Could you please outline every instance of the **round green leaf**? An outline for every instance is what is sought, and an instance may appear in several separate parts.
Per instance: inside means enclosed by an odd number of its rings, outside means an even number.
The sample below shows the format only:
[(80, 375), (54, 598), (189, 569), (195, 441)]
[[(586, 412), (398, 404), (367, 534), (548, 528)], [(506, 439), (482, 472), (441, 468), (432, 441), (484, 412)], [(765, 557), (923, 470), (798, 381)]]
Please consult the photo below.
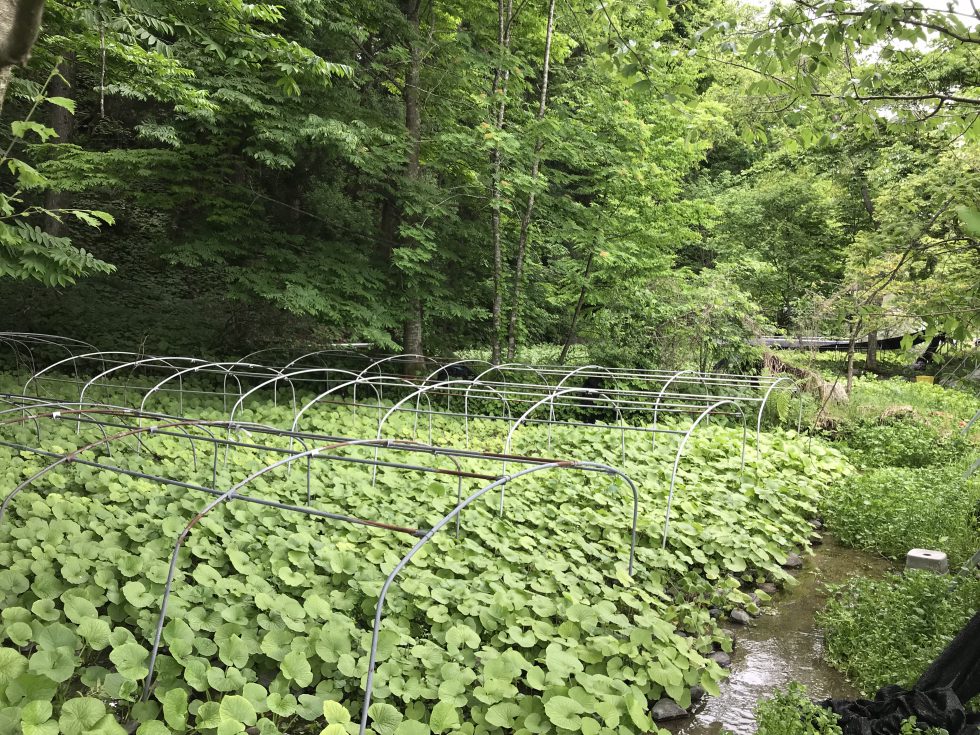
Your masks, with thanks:
[(585, 710), (580, 703), (569, 697), (561, 696), (554, 696), (545, 703), (545, 711), (551, 723), (558, 727), (570, 730), (580, 730), (581, 719), (580, 715)]
[(380, 735), (394, 735), (395, 731), (403, 719), (403, 715), (393, 706), (386, 703), (374, 703), (369, 709), (369, 713), (372, 723), (372, 728)]
[(88, 697), (81, 697), (66, 701), (62, 706), (59, 718), (59, 726), (63, 735), (83, 735), (90, 732), (99, 721), (106, 714), (105, 704), (100, 700)]
[(257, 714), (253, 706), (249, 700), (242, 696), (238, 695), (230, 695), (222, 698), (219, 709), (219, 717), (223, 720), (229, 720), (250, 726), (255, 725), (257, 718)]

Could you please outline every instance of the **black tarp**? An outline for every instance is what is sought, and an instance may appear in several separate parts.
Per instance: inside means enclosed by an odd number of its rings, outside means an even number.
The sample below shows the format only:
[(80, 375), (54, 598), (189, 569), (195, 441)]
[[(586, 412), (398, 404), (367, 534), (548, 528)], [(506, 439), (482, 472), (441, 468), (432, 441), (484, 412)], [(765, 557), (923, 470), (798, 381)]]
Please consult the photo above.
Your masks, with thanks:
[(895, 686), (887, 686), (878, 691), (874, 700), (826, 700), (818, 704), (837, 713), (844, 735), (898, 735), (902, 722), (914, 716), (918, 725), (943, 728), (952, 735), (980, 735), (980, 713), (967, 711), (963, 704), (980, 695), (980, 612), (978, 612), (931, 665), (910, 690)]

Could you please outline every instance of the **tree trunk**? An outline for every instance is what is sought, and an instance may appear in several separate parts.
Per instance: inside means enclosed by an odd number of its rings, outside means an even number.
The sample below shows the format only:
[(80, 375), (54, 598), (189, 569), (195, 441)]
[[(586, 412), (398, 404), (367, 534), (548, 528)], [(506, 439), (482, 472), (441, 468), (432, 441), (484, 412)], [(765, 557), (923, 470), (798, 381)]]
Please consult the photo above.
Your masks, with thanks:
[[(422, 308), (420, 299), (416, 296), (411, 296), (408, 307), (408, 314), (404, 322), (403, 333), (403, 349), (405, 354), (412, 355), (423, 355), (422, 336)], [(416, 375), (420, 373), (424, 366), (422, 360), (414, 359), (406, 362), (406, 370), (411, 374)]]
[(853, 387), (855, 345), (863, 323), (863, 318), (859, 317), (851, 329), (846, 360), (846, 392), (849, 397)]
[[(419, 2), (415, 0), (406, 0), (402, 7), (411, 27), (411, 37), (409, 41), (409, 63), (404, 84), (403, 97), (405, 108), (405, 124), (409, 142), (408, 158), (405, 171), (406, 177), (409, 181), (409, 191), (415, 190), (414, 184), (420, 177), (421, 117), (419, 101), (419, 93), (422, 59), (419, 36), (420, 23), (419, 10)], [(418, 284), (410, 281), (406, 284), (407, 300), (407, 311), (403, 324), (403, 349), (406, 354), (421, 354), (423, 341), (422, 308)], [(421, 368), (421, 361), (413, 361), (407, 366), (411, 372), (419, 372)], [(415, 247), (414, 243), (409, 240), (401, 247)]]
[[(53, 77), (49, 85), (49, 95), (59, 97), (70, 97), (75, 75), (75, 52), (68, 52), (58, 68), (59, 75)], [(49, 105), (49, 126), (57, 133), (57, 143), (71, 143), (75, 125), (74, 116), (70, 111), (58, 105)], [(67, 195), (63, 192), (49, 189), (45, 194), (44, 208), (54, 213), (68, 206)], [(63, 220), (57, 216), (45, 215), (42, 226), (45, 232), (56, 237), (65, 236), (67, 228)]]
[(3, 103), (9, 83), (12, 77), (13, 68), (9, 66), (0, 67), (0, 113), (2, 113)]
[(878, 344), (878, 334), (876, 330), (868, 334), (868, 343), (865, 364), (865, 369), (869, 372), (877, 372), (878, 368), (877, 358)]
[[(508, 346), (507, 355), (509, 360), (513, 359), (516, 353), (516, 335), (522, 286), (523, 268), (526, 254), (530, 222), (533, 213), (535, 198), (534, 187), (539, 176), (540, 154), (543, 147), (543, 140), (539, 134), (535, 142), (531, 170), (531, 189), (529, 193), (526, 207), (521, 219), (517, 253), (514, 271), (508, 332)], [(546, 32), (542, 80), (537, 117), (538, 123), (542, 120), (546, 111), (550, 65), (550, 57), (553, 32), (556, 0), (550, 0)]]
[[(493, 287), (491, 359), (492, 363), (499, 363), (501, 353), (502, 275), (501, 219), (500, 213), (501, 201), (500, 183), (501, 177), (501, 148), (498, 140), (491, 153), (491, 179), (490, 186), (491, 216), (491, 229), (493, 253)], [(494, 74), (493, 89), (494, 96), (498, 98), (495, 114), (495, 131), (499, 134), (503, 129), (505, 117), (507, 84), (509, 79), (509, 70), (503, 68), (504, 56), (509, 49), (513, 0), (498, 0), (498, 48), (499, 62)]]
[(579, 296), (573, 313), (571, 322), (568, 333), (558, 360), (558, 365), (564, 365), (571, 347), (576, 335), (577, 321), (583, 307), (588, 285), (588, 279), (590, 274), (594, 256), (594, 252), (590, 251), (583, 276), (583, 283), (581, 287)]
[(0, 0), (0, 112), (3, 104), (12, 73), (11, 67), (25, 65), (28, 60), (39, 31), (44, 7), (44, 0)]

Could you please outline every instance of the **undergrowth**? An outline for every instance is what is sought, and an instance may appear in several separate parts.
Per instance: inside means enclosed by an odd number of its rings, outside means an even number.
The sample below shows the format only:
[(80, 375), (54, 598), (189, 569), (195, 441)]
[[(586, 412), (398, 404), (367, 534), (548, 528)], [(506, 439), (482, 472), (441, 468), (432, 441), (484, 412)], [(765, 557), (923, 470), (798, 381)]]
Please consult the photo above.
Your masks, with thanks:
[(977, 610), (980, 605), (980, 575), (944, 577), (930, 572), (911, 572), (891, 574), (882, 579), (855, 578), (842, 585), (834, 587), (827, 608), (818, 614), (818, 623), (824, 631), (826, 658), (868, 695), (886, 685), (895, 684), (909, 688)]
[(956, 463), (964, 456), (969, 446), (966, 438), (959, 433), (944, 432), (929, 424), (908, 415), (904, 415), (894, 420), (860, 420), (848, 424), (839, 431), (838, 439), (848, 446), (849, 456), (854, 463), (862, 467), (924, 467), (935, 464)]
[(952, 565), (958, 565), (971, 557), (980, 546), (980, 519), (977, 512), (980, 499), (980, 476), (964, 479), (961, 465), (917, 468), (887, 467), (856, 473), (829, 490), (823, 501), (823, 513), (829, 529), (846, 545), (878, 553), (893, 559), (902, 559), (910, 548), (938, 549), (946, 552)]
[(842, 731), (837, 722), (837, 718), (832, 712), (817, 705), (810, 699), (805, 688), (798, 683), (790, 683), (785, 690), (779, 690), (771, 698), (760, 701), (756, 709), (757, 735), (841, 735)]

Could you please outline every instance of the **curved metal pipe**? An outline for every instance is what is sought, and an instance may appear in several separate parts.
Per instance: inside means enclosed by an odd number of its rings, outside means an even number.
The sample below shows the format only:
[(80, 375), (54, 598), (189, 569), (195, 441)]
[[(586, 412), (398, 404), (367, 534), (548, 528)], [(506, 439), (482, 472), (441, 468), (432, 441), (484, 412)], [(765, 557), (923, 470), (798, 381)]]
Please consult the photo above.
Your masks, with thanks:
[[(615, 410), (618, 422), (622, 424), (622, 413), (616, 401), (594, 389), (582, 388), (566, 388), (568, 389), (557, 390), (535, 403), (520, 417), (513, 423), (508, 432), (505, 442), (504, 454), (510, 454), (511, 444), (514, 433), (533, 412), (546, 402), (550, 402), (553, 410), (553, 401), (560, 396), (575, 393), (586, 393), (590, 395), (598, 394), (610, 402)], [(625, 463), (625, 428), (621, 428), (621, 435), (623, 460)], [(499, 513), (503, 515), (504, 499), (504, 489), (502, 486), (499, 504)], [(551, 448), (551, 436), (549, 423), (548, 442), (549, 452)], [(507, 460), (503, 461), (503, 471), (506, 472)]]
[(702, 412), (694, 421), (682, 438), (676, 454), (671, 476), (666, 509), (662, 548), (666, 548), (669, 529), (670, 516), (678, 469), (684, 448), (698, 424), (717, 408), (727, 404), (733, 405), (741, 415), (743, 426), (743, 433), (740, 476), (740, 483), (744, 482), (745, 451), (747, 430), (746, 417), (741, 407), (729, 398), (717, 402)]
[(388, 575), (381, 589), (376, 605), (364, 700), (362, 707), (359, 735), (365, 735), (373, 687), (374, 673), (376, 665), (378, 640), (386, 596), (396, 577), (419, 551), (443, 528), (462, 512), (469, 505), (498, 486), (502, 487), (513, 480), (535, 472), (559, 468), (601, 472), (623, 478), (632, 487), (634, 498), (632, 539), (628, 565), (628, 573), (633, 576), (638, 512), (638, 493), (635, 485), (629, 477), (615, 468), (597, 463), (577, 462), (555, 462), (527, 468), (513, 474), (502, 477), (470, 495), (439, 521), (407, 552)]

